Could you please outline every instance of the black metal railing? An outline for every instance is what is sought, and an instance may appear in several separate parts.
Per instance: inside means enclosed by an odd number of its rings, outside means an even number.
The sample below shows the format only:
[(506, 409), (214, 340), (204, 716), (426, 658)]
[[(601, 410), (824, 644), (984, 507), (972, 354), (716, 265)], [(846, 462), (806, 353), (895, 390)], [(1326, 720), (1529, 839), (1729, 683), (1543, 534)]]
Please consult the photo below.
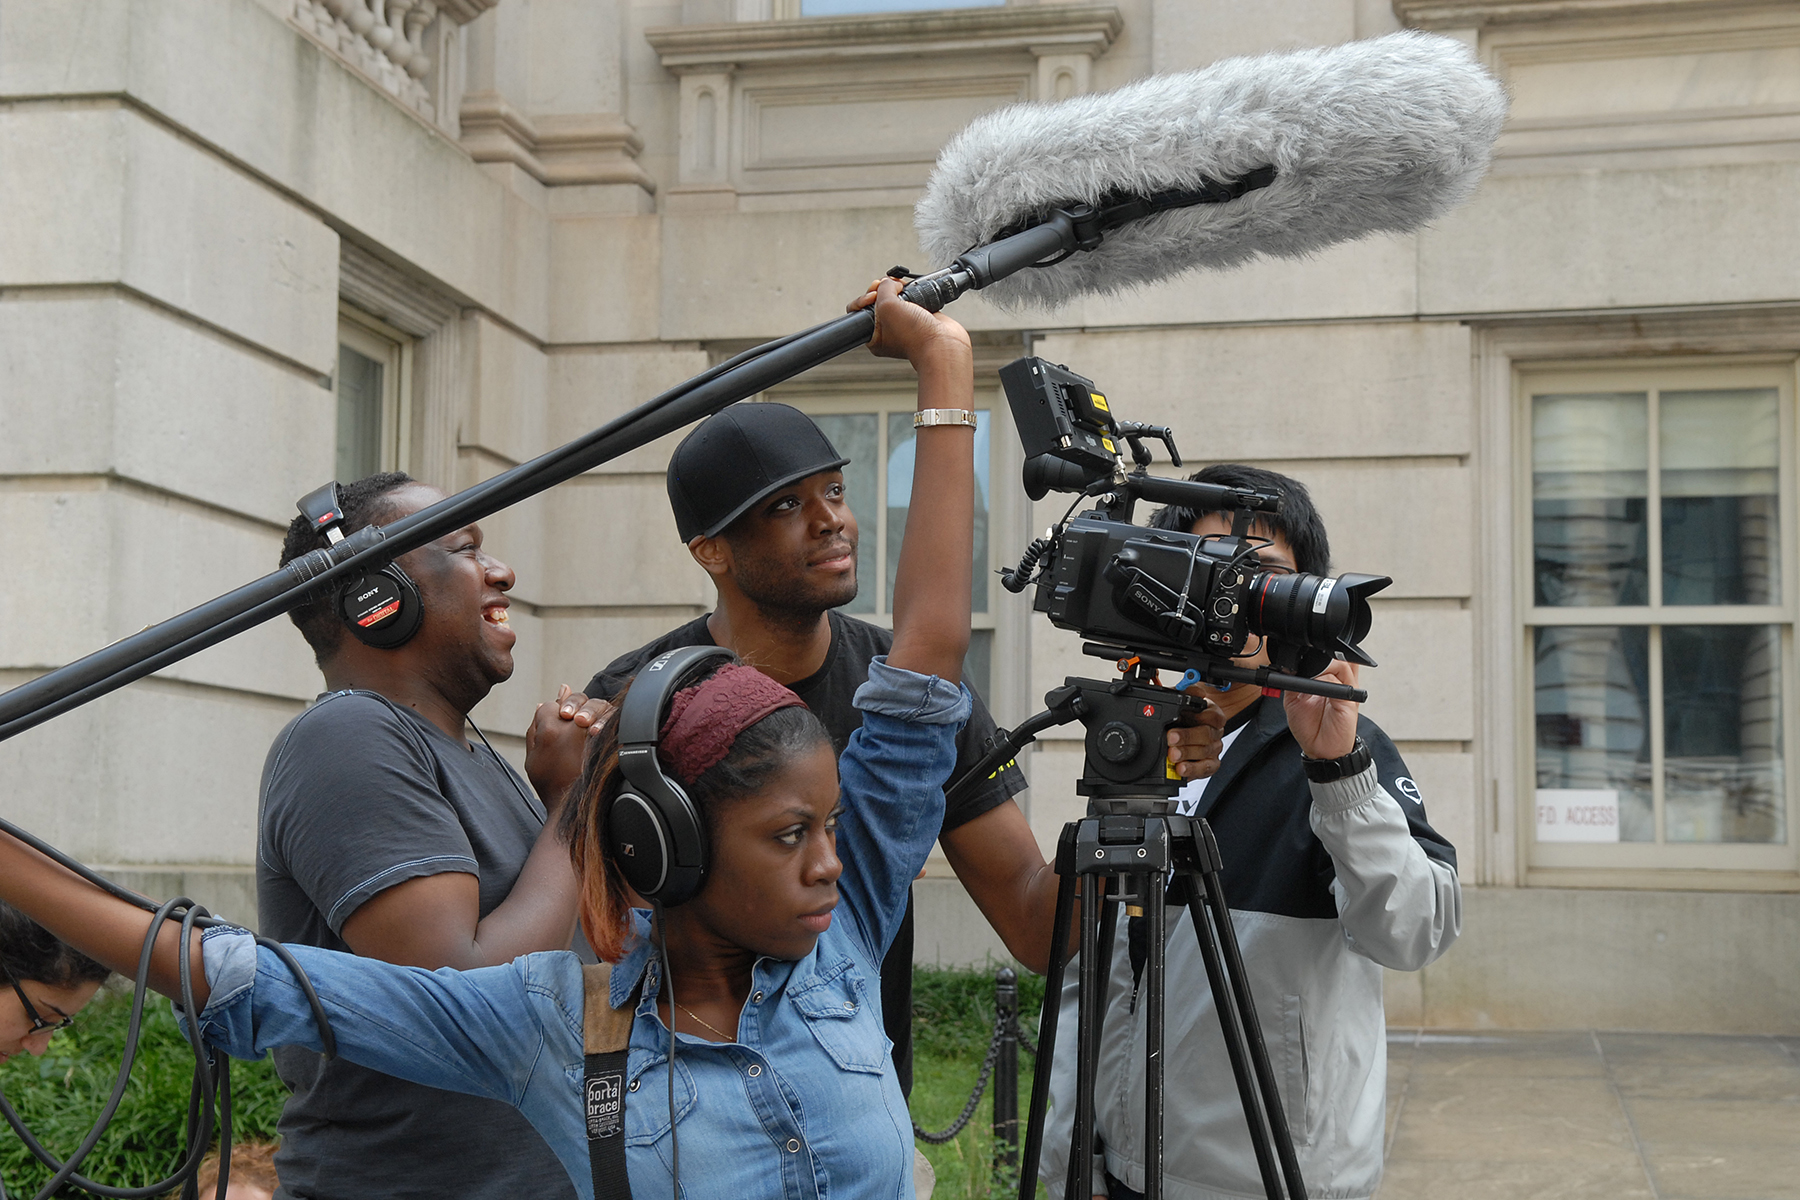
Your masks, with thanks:
[(973, 1089), (959, 1116), (944, 1131), (929, 1131), (914, 1122), (915, 1137), (932, 1145), (949, 1143), (969, 1125), (990, 1082), (994, 1087), (992, 1124), (994, 1172), (1016, 1177), (1020, 1154), (1019, 1081), (1020, 1050), (1035, 1054), (1036, 1048), (1022, 1038), (1019, 1023), (1019, 991), (1017, 975), (1010, 967), (1002, 967), (995, 974), (995, 1021), (990, 1041)]

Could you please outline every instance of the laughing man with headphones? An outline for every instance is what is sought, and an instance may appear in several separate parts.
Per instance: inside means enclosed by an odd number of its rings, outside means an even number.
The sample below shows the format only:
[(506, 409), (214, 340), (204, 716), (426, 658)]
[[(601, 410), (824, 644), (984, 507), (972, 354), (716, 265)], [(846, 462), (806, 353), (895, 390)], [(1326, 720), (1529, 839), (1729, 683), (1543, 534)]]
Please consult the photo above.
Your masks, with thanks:
[[(957, 683), (969, 635), (974, 480), (971, 347), (959, 324), (898, 299), (899, 284), (887, 279), (854, 305), (876, 304), (875, 352), (911, 360), (920, 377), (916, 487), (895, 585), (893, 646), (855, 698), (866, 716), (840, 761), (825, 727), (789, 689), (716, 647), (680, 648), (652, 662), (627, 689), (561, 819), (578, 877), (582, 928), (613, 966), (587, 968), (569, 951), (535, 954), (483, 970), (427, 972), (304, 947), (294, 950), (330, 1015), (340, 1057), (420, 1082), (512, 1104), (544, 1137), (583, 1196), (652, 1200), (685, 1195), (749, 1200), (911, 1200), (912, 1126), (883, 1031), (878, 965), (904, 914), (908, 886), (935, 839), (971, 693)], [(276, 955), (224, 927), (195, 940), (202, 1036), (238, 1057), (284, 1043), (319, 1046), (309, 1004)], [(0, 894), (103, 963), (135, 963), (148, 917), (0, 834)], [(177, 937), (164, 936), (155, 953), (153, 982), (177, 991)], [(657, 916), (629, 908), (630, 887), (657, 905)], [(427, 1114), (464, 1138), (483, 1131)], [(471, 1178), (442, 1195), (467, 1196), (484, 1181)]]
[[(573, 932), (576, 888), (565, 847), (550, 829), (556, 804), (579, 770), (580, 751), (598, 710), (578, 694), (561, 703), (581, 710), (583, 722), (538, 721), (528, 737), (527, 769), (536, 797), (484, 740), (471, 744), (469, 711), (513, 671), (514, 632), (506, 619), (514, 572), (484, 549), (481, 527), (472, 524), (294, 608), (291, 616), (313, 650), (329, 690), (284, 729), (269, 753), (262, 784), (258, 857), (259, 929), (276, 939), (428, 968), (488, 966), (537, 950), (567, 948)], [(294, 1093), (283, 1108), (278, 1166), (284, 1197), (300, 1200), (360, 1200), (365, 1196), (493, 1198), (571, 1196), (569, 1183), (543, 1140), (507, 1105), (419, 1085), (295, 1047), (276, 1051), (277, 1070)], [(282, 564), (370, 523), (387, 524), (443, 498), (443, 493), (395, 472), (321, 489), (305, 499), (283, 545)]]

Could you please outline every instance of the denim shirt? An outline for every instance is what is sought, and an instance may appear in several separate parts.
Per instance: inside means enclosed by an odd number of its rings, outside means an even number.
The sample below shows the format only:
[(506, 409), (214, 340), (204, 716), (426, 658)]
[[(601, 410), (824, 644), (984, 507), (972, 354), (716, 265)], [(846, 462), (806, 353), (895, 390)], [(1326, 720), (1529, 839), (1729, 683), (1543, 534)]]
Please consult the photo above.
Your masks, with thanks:
[[(673, 1101), (684, 1195), (739, 1199), (828, 1200), (912, 1197), (912, 1130), (883, 1029), (878, 968), (903, 915), (910, 882), (928, 855), (943, 816), (943, 787), (956, 759), (955, 735), (970, 712), (969, 694), (938, 679), (892, 668), (877, 658), (854, 702), (867, 714), (840, 761), (840, 906), (812, 953), (797, 962), (760, 958), (733, 1043), (716, 1043), (678, 1034)], [(582, 1102), (582, 964), (569, 952), (538, 953), (484, 969), (431, 971), (307, 947), (293, 946), (328, 1015), (340, 1055), (354, 1062), (429, 1086), (494, 1098), (517, 1106), (557, 1153), (581, 1197), (593, 1196)], [(206, 933), (203, 964), (212, 992), (200, 1021), (205, 1039), (236, 1057), (255, 1058), (274, 1045), (320, 1046), (310, 1006), (282, 962), (240, 931), (220, 927)], [(661, 976), (645, 936), (612, 971), (612, 1002), (622, 1008), (640, 988), (627, 1059), (626, 1148), (634, 1197), (655, 1200), (673, 1195), (667, 1028), (654, 1007)]]

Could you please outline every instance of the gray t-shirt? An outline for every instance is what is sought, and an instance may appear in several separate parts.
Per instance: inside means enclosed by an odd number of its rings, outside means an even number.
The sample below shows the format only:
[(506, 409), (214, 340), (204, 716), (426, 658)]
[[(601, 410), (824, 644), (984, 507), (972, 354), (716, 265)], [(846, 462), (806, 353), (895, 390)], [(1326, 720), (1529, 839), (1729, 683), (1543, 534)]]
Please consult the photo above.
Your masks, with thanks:
[[(482, 918), (503, 901), (516, 881), (545, 820), (544, 809), (512, 769), (484, 746), (466, 747), (414, 713), (373, 693), (357, 691), (325, 694), (285, 728), (269, 752), (262, 783), (257, 873), (260, 931), (279, 940), (348, 952), (342, 925), (368, 898), (409, 879), (448, 871), (477, 875)], [(568, 1177), (543, 1139), (517, 1111), (504, 1103), (427, 1088), (291, 1046), (273, 1052), (280, 1077), (294, 1092), (280, 1116), (279, 1196), (291, 1200), (366, 1200), (370, 1197), (477, 1200), (574, 1196)]]

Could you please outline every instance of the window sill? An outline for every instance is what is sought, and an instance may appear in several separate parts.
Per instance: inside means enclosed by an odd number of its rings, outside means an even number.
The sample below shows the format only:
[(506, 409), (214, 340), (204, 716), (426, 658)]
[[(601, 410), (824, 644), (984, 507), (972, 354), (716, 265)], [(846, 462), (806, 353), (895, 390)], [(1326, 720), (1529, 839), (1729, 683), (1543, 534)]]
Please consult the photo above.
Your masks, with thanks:
[(1533, 867), (1527, 870), (1524, 882), (1526, 887), (1584, 889), (1787, 893), (1800, 892), (1800, 871), (1665, 868)]

